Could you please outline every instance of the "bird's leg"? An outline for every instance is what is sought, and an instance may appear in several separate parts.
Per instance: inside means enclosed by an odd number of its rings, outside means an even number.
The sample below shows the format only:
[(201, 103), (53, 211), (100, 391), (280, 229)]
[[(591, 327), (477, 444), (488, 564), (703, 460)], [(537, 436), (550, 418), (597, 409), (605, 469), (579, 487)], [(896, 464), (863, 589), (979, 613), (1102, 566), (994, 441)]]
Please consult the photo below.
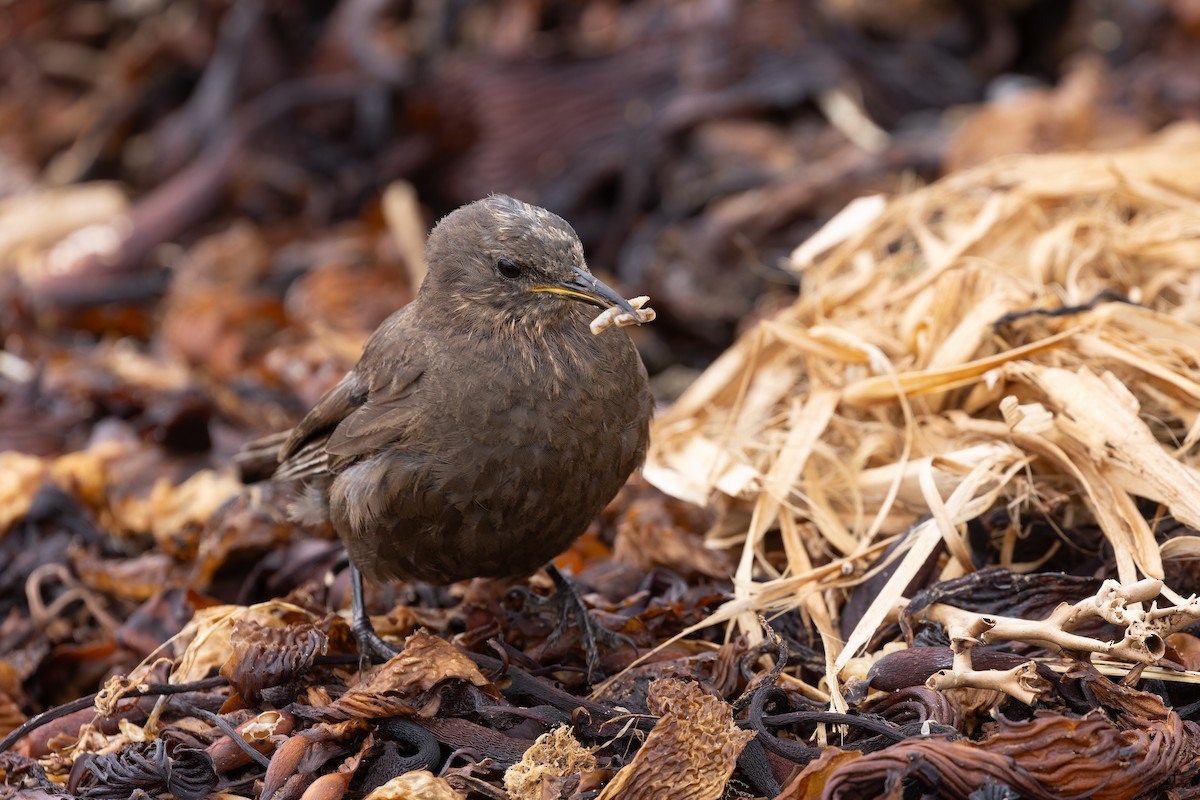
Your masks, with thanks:
[(622, 646), (628, 646), (636, 652), (636, 645), (629, 637), (606, 628), (593, 618), (577, 589), (552, 563), (545, 567), (555, 587), (555, 593), (545, 600), (545, 604), (555, 606), (558, 611), (558, 621), (547, 639), (547, 644), (553, 644), (574, 624), (578, 625), (585, 650), (589, 680), (599, 663), (599, 653), (598, 644), (603, 644), (610, 649), (617, 649)]
[(352, 631), (358, 643), (360, 654), (364, 657), (373, 657), (382, 661), (386, 661), (398, 654), (400, 649), (382, 639), (375, 630), (366, 611), (364, 597), (363, 576), (356, 566), (351, 563), (350, 570), (352, 597)]

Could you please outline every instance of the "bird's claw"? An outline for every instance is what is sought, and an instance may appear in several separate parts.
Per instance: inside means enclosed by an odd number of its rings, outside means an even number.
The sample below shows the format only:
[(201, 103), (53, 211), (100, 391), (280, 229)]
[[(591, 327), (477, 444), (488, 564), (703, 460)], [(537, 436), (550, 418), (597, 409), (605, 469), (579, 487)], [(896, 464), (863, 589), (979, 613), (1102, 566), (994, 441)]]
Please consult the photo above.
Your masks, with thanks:
[(400, 648), (384, 640), (374, 629), (369, 619), (365, 617), (361, 620), (355, 620), (352, 626), (352, 631), (358, 645), (360, 655), (364, 659), (379, 662), (386, 662), (401, 652)]
[(530, 594), (529, 599), (538, 605), (556, 607), (558, 620), (545, 642), (547, 646), (552, 646), (560, 640), (573, 625), (577, 625), (585, 653), (589, 682), (599, 666), (601, 645), (607, 650), (617, 650), (624, 646), (637, 651), (636, 645), (630, 637), (607, 628), (600, 624), (591, 613), (577, 590), (555, 566), (551, 565), (546, 568), (555, 586), (554, 594), (544, 599)]

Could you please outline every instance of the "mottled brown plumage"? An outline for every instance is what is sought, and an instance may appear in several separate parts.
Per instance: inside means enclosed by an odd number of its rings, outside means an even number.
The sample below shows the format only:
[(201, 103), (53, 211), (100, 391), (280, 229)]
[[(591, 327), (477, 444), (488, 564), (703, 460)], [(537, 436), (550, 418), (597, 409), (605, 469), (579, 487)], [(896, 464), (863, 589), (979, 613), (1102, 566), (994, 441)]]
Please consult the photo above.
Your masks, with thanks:
[(594, 337), (587, 326), (599, 306), (628, 304), (586, 271), (582, 247), (573, 229), (559, 216), (499, 194), (458, 209), (435, 226), (427, 245), (428, 275), (414, 301), (384, 322), (369, 340), (358, 364), (299, 423), (281, 448), (277, 479), (301, 478), (309, 482), (308, 505), (327, 513), (357, 569), (375, 579), (401, 578), (443, 583), (479, 576), (510, 578), (528, 575), (570, 546), (644, 458), (652, 403), (644, 367), (628, 335), (619, 328)]

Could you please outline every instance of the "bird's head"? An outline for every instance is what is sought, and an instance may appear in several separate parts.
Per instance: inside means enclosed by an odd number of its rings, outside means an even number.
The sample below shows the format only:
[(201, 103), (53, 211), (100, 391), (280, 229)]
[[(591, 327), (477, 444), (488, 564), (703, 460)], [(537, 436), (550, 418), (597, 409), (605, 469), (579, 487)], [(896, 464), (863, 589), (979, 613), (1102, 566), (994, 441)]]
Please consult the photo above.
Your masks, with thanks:
[(634, 314), (630, 303), (588, 271), (581, 243), (573, 228), (562, 218), (546, 210), (503, 195), (493, 195), (460, 208), (443, 218), (431, 232), (427, 245), (428, 273), (420, 293), (446, 313), (459, 317), (493, 319), (497, 325), (545, 325), (589, 318), (588, 305), (604, 308), (615, 306)]

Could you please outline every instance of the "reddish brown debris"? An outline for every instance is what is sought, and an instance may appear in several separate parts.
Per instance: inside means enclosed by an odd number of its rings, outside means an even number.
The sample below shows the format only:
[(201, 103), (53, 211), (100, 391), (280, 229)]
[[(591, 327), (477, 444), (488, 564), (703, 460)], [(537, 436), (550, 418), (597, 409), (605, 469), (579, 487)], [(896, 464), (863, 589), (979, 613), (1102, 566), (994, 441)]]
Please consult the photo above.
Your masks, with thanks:
[[(288, 426), (345, 372), (375, 324), (413, 297), (423, 271), (420, 237), (440, 214), (490, 191), (510, 192), (564, 214), (581, 231), (591, 264), (631, 294), (653, 296), (658, 322), (631, 330), (665, 400), (750, 324), (796, 295), (796, 276), (779, 268), (781, 258), (848, 201), (1006, 152), (1101, 147), (1199, 113), (1195, 1), (950, 3), (526, 0), (480, 3), (60, 2), (28, 0), (0, 11), (0, 739), (0, 798), (113, 797), (404, 798), (737, 797), (971, 796), (989, 786), (1030, 797), (1199, 797), (1197, 692), (1168, 673), (1137, 672), (1120, 683), (1028, 642), (974, 647), (976, 669), (1031, 668), (1045, 685), (1031, 707), (984, 688), (931, 689), (925, 681), (955, 661), (943, 627), (920, 612), (941, 603), (977, 614), (1036, 620), (1095, 594), (1114, 557), (1089, 521), (1054, 519), (1054, 492), (1035, 498), (1047, 517), (1025, 520), (1007, 561), (1035, 574), (987, 569), (945, 582), (940, 548), (911, 582), (908, 607), (877, 635), (842, 707), (827, 696), (825, 643), (853, 629), (891, 573), (886, 559), (829, 621), (805, 607), (768, 620), (779, 642), (752, 643), (701, 623), (732, 596), (736, 555), (702, 546), (704, 533), (746, 529), (751, 522), (726, 504), (692, 507), (635, 480), (560, 563), (577, 577), (599, 621), (633, 641), (603, 652), (604, 683), (590, 683), (577, 636), (547, 640), (555, 621), (520, 596), (528, 584), (368, 587), (376, 629), (407, 647), (386, 665), (362, 663), (345, 617), (350, 584), (332, 531), (295, 525), (275, 487), (244, 487), (229, 465), (244, 442)], [(1183, 557), (1166, 560), (1170, 587), (1200, 589), (1184, 526), (1147, 507), (1155, 531), (1180, 539)], [(1164, 668), (1200, 669), (1200, 645), (1192, 629), (1166, 637)], [(998, 511), (963, 534), (974, 555), (1008, 533), (1014, 520)], [(779, 569), (790, 543), (772, 530), (760, 544), (763, 569)], [(1115, 627), (1093, 618), (1073, 633), (1109, 642)], [(1188, 429), (1163, 435), (1193, 445)]]

